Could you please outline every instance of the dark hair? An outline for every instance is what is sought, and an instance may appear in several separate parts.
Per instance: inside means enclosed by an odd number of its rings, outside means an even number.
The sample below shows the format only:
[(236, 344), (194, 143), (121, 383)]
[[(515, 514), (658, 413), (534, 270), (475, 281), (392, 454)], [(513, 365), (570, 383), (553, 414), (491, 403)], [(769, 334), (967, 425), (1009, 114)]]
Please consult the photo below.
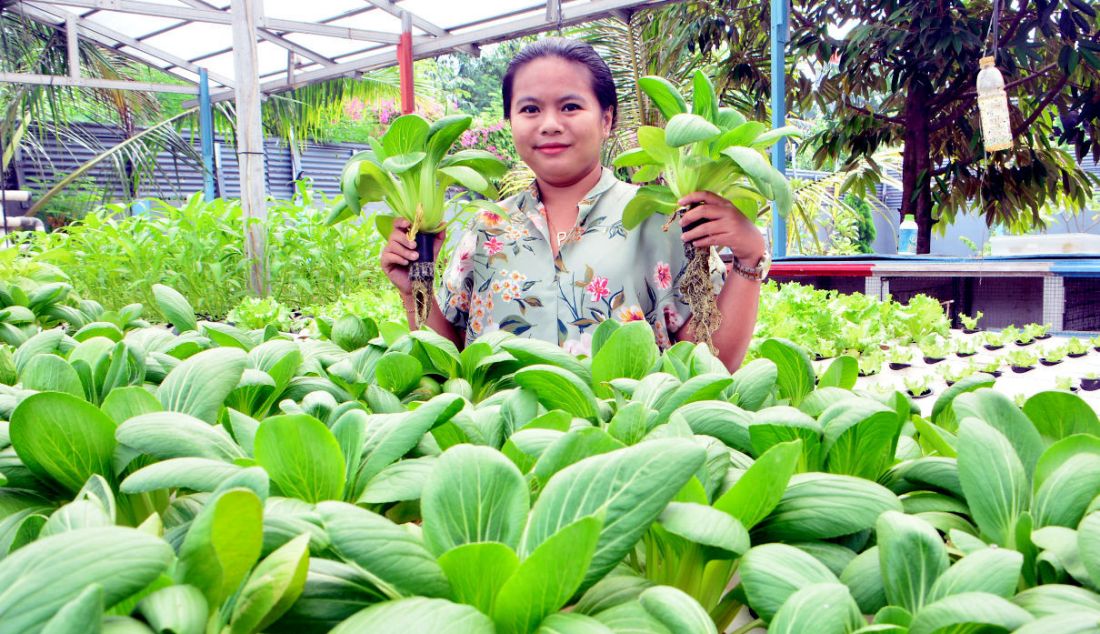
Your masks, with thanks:
[(592, 78), (592, 87), (602, 111), (612, 108), (612, 125), (617, 119), (618, 102), (615, 84), (610, 70), (607, 64), (589, 44), (575, 40), (557, 37), (552, 37), (535, 41), (522, 49), (510, 62), (503, 77), (502, 88), (504, 119), (510, 119), (510, 111), (514, 79), (518, 70), (528, 63), (543, 57), (556, 57), (582, 65), (588, 69)]

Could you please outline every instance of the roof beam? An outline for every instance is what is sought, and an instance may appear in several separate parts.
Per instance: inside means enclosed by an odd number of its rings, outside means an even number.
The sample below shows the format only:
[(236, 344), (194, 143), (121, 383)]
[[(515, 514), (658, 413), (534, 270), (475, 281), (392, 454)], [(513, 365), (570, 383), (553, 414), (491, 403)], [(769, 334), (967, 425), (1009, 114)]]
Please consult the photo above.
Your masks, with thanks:
[[(323, 66), (328, 66), (336, 64), (335, 60), (324, 56), (308, 48), (291, 41), (272, 31), (262, 28), (258, 28), (257, 33), (260, 38), (277, 45)], [(219, 11), (216, 7), (207, 3), (202, 0), (180, 0), (191, 7)]]
[[(559, 20), (552, 23), (547, 22), (545, 13), (540, 12), (535, 15), (461, 33), (453, 33), (413, 44), (413, 59), (422, 59), (436, 56), (466, 44), (481, 44), (506, 40), (585, 22), (610, 15), (614, 10), (651, 8), (671, 4), (680, 0), (593, 0), (588, 2), (562, 6), (563, 14)], [(363, 72), (395, 65), (397, 59), (395, 50), (387, 50), (325, 68), (297, 74), (294, 82), (299, 85), (347, 75), (356, 71)], [(272, 93), (286, 90), (290, 88), (285, 79), (266, 82), (261, 85), (263, 93)], [(232, 92), (223, 91), (210, 96), (213, 101), (223, 101), (232, 97)]]
[[(435, 36), (445, 36), (451, 34), (447, 30), (417, 15), (399, 7), (396, 3), (391, 0), (365, 0), (370, 4), (396, 17), (401, 18), (402, 13), (408, 13), (412, 18), (412, 24), (424, 31)], [(468, 54), (477, 57), (480, 53), (478, 48), (471, 44), (456, 48)]]
[(69, 86), (74, 87), (119, 90), (130, 90), (189, 94), (198, 95), (198, 87), (194, 85), (182, 86), (184, 85), (163, 84), (122, 80), (111, 80), (95, 78), (0, 72), (0, 83), (16, 83), (53, 86)]
[[(143, 64), (150, 64), (147, 60), (126, 53), (118, 49), (124, 45), (196, 74), (199, 72), (199, 67), (178, 56), (146, 43), (141, 42), (131, 37), (57, 7), (42, 8), (30, 2), (21, 2), (6, 8), (36, 21), (46, 24), (54, 28), (60, 28), (69, 17), (75, 17), (79, 33), (82, 37), (120, 53)], [(232, 80), (218, 73), (209, 73), (210, 78), (227, 88), (231, 89), (235, 86)], [(161, 70), (190, 83), (195, 82), (174, 74), (163, 68)]]
[[(136, 0), (61, 0), (65, 5), (78, 7), (138, 14), (166, 18), (227, 25), (233, 25), (233, 16), (229, 13), (216, 10), (158, 4)], [(346, 39), (396, 44), (399, 38), (399, 34), (290, 20), (263, 17), (258, 20), (257, 27), (275, 31), (305, 33)]]

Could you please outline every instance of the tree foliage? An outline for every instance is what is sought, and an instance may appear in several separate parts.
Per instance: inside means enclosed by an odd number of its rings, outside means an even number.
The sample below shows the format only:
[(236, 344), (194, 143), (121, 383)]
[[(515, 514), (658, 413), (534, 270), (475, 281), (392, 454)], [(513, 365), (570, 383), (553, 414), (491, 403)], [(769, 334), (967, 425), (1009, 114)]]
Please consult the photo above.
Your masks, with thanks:
[[(805, 0), (795, 4), (792, 19), (791, 51), (796, 58), (814, 63), (820, 72), (815, 90), (800, 93), (801, 106), (831, 112), (834, 123), (812, 138), (818, 164), (832, 159), (855, 160), (868, 157), (881, 148), (904, 145), (902, 180), (904, 184), (902, 214), (913, 213), (918, 223), (918, 252), (928, 252), (933, 224), (941, 229), (975, 205), (991, 226), (999, 224), (1021, 232), (1043, 224), (1041, 212), (1049, 208), (1081, 209), (1090, 199), (1093, 184), (1070, 154), (1100, 156), (1100, 18), (1087, 0), (1026, 0), (1010, 3), (1002, 10), (997, 64), (1006, 78), (1016, 148), (986, 156), (982, 146), (974, 85), (980, 58), (987, 49), (992, 3), (980, 0), (939, 0), (928, 2), (897, 0)], [(830, 26), (856, 24), (843, 38), (830, 34)], [(872, 186), (874, 178), (853, 185)]]

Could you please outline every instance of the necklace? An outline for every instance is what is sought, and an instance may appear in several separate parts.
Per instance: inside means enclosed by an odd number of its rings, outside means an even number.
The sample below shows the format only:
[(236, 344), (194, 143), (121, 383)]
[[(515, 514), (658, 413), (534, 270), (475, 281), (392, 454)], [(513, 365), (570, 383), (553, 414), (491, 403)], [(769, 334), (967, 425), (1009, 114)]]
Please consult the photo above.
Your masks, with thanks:
[(554, 233), (556, 237), (557, 245), (560, 249), (561, 244), (565, 241), (569, 234), (569, 232), (563, 231), (555, 231), (551, 223), (549, 211), (544, 206), (543, 213), (549, 233)]

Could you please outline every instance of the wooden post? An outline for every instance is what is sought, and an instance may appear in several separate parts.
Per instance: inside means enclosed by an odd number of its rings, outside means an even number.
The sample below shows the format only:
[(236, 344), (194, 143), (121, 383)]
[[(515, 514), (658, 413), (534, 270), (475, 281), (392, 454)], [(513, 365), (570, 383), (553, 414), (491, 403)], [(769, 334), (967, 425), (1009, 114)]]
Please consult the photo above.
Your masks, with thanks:
[(250, 262), (250, 289), (257, 296), (265, 296), (267, 291), (266, 255), (265, 251), (266, 221), (263, 133), (261, 123), (261, 98), (258, 75), (256, 26), (262, 11), (261, 0), (231, 0), (236, 92), (237, 142), (242, 211), (245, 233), (245, 253)]

